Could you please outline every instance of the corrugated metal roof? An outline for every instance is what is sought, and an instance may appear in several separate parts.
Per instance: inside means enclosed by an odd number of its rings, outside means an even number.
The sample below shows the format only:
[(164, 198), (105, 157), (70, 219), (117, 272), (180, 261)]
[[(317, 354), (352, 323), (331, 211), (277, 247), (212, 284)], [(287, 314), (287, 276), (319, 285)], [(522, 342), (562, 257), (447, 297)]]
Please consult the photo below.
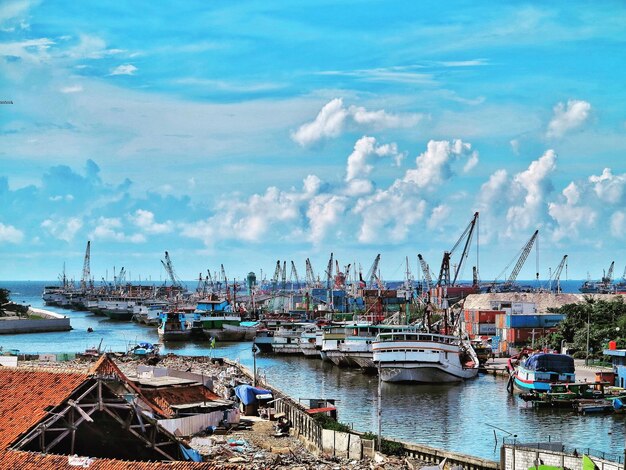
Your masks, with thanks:
[(202, 385), (194, 385), (196, 386), (178, 387), (172, 387), (153, 389), (142, 389), (142, 393), (144, 398), (154, 403), (167, 412), (166, 416), (173, 416), (175, 413), (171, 406), (179, 405), (183, 405), (192, 403), (207, 402), (222, 400), (219, 396), (212, 392)]

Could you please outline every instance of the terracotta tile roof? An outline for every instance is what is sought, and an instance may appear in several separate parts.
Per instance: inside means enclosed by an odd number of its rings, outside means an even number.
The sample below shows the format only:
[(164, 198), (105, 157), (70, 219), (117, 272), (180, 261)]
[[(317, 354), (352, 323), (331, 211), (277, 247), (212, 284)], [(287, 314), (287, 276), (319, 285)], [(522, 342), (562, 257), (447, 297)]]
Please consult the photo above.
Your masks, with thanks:
[(25, 432), (47, 415), (46, 408), (61, 404), (77, 388), (89, 378), (85, 374), (22, 369), (8, 368), (0, 368), (0, 449), (4, 449)]
[(207, 389), (202, 385), (193, 385), (195, 386), (175, 387), (171, 387), (152, 389), (143, 389), (142, 393), (145, 398), (158, 405), (162, 409), (168, 411), (170, 417), (174, 412), (171, 406), (203, 402), (209, 402), (222, 399), (220, 397)]
[(92, 470), (215, 470), (224, 469), (235, 470), (248, 468), (246, 466), (208, 462), (153, 462), (125, 461), (114, 459), (99, 459), (93, 458), (88, 461), (88, 465), (78, 465), (76, 461), (71, 465), (71, 457), (64, 455), (43, 454), (32, 452), (10, 451), (0, 451), (0, 469), (25, 470), (31, 469), (42, 470), (76, 470), (82, 468), (88, 468)]

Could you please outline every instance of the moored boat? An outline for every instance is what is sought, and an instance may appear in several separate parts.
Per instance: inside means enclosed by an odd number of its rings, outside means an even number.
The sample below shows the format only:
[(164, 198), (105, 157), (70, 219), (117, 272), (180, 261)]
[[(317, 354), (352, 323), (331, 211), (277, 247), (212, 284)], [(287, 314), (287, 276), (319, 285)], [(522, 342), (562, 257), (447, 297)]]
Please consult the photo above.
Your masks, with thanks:
[(381, 379), (386, 382), (403, 382), (436, 383), (458, 382), (476, 377), (478, 370), (478, 359), (469, 343), (455, 336), (420, 332), (416, 331), (379, 333), (372, 345), (373, 355), (373, 360), (380, 368)]
[(516, 367), (509, 358), (508, 367), (511, 375), (509, 387), (512, 392), (511, 384), (516, 388), (523, 391), (535, 391), (546, 392), (550, 390), (552, 384), (559, 383), (575, 383), (575, 370), (574, 359), (570, 356), (564, 354), (550, 353), (535, 353), (519, 363)]

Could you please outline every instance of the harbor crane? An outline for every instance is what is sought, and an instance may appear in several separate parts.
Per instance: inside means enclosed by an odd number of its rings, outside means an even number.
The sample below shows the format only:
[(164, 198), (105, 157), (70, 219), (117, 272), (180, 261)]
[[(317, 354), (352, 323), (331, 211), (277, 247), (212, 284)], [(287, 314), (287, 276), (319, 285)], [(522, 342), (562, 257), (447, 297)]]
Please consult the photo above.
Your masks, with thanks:
[(228, 288), (228, 279), (226, 275), (226, 274), (223, 263), (222, 265), (221, 263), (220, 268), (221, 273), (221, 277), (220, 281), (222, 278), (224, 282), (224, 287), (226, 291)]
[(377, 254), (371, 267), (366, 276), (367, 280), (367, 282), (366, 286), (370, 288), (374, 287), (374, 283), (377, 279), (377, 272), (380, 260), (381, 255)]
[(614, 266), (615, 262), (613, 261), (612, 261), (609, 268), (607, 273), (603, 276), (602, 281), (602, 283), (607, 284), (611, 284), (613, 277)]
[(90, 283), (90, 240), (87, 243), (84, 261), (82, 276), (80, 285), (82, 290), (86, 292), (89, 283)]
[(307, 287), (311, 288), (315, 286), (315, 277), (313, 269), (309, 258), (307, 258), (305, 262), (306, 268), (306, 281)]
[[(182, 288), (182, 283), (176, 274), (170, 257), (168, 251), (165, 251), (165, 260), (160, 260), (172, 284), (172, 287), (177, 287)], [(122, 268), (122, 272), (123, 270), (125, 268)]]
[(210, 269), (207, 269), (207, 274), (206, 279), (209, 289), (210, 287), (211, 293), (214, 289), (214, 283), (213, 278), (212, 278)]
[[(538, 230), (536, 230), (531, 237), (527, 242), (522, 248), (519, 253), (513, 259), (514, 261), (518, 255), (517, 262), (508, 278), (502, 286), (503, 290), (510, 290), (515, 281), (527, 258), (538, 236)], [(512, 260), (498, 276), (492, 283), (492, 287), (495, 287), (497, 281), (506, 271), (512, 262)], [(539, 274), (537, 272), (536, 277), (538, 278)]]
[(433, 283), (428, 264), (425, 261), (422, 255), (418, 253), (418, 258), (424, 277), (424, 281), (426, 289), (425, 290), (429, 292), (433, 286)]
[(293, 280), (295, 279), (295, 287), (296, 285), (299, 289), (299, 279), (296, 267), (294, 262), (292, 259), (291, 264), (290, 279), (292, 282), (292, 290), (296, 290), (294, 288)]
[[(468, 256), (470, 243), (471, 243), (475, 227), (477, 223), (479, 215), (479, 212), (475, 212), (474, 216), (451, 250), (444, 252), (438, 280), (436, 286), (455, 286), (459, 275), (462, 271), (462, 267), (464, 262)], [(463, 240), (465, 240), (463, 251), (455, 270), (453, 280), (450, 279), (450, 260), (454, 252)]]
[(329, 261), (327, 266), (326, 273), (326, 290), (330, 290), (332, 286), (332, 281), (333, 261), (333, 253), (331, 252)]
[(281, 275), (281, 288), (284, 292), (286, 289), (287, 280), (286, 277), (286, 261), (284, 261), (282, 266)]
[(550, 281), (550, 292), (554, 283), (555, 287), (555, 293), (561, 293), (560, 281), (560, 277), (564, 267), (566, 266), (568, 254), (565, 254), (556, 269), (553, 277)]
[(277, 289), (278, 285), (278, 281), (281, 274), (281, 265), (280, 260), (277, 260), (276, 265), (275, 271), (273, 276), (271, 286), (272, 284), (272, 290), (274, 293)]

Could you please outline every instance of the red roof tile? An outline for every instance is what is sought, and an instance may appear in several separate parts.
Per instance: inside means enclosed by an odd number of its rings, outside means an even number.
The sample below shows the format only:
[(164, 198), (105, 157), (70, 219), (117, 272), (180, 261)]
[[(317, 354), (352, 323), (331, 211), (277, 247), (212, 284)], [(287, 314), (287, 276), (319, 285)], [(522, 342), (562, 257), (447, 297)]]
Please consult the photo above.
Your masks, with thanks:
[(4, 449), (25, 432), (47, 415), (46, 409), (61, 404), (78, 387), (89, 378), (85, 374), (64, 372), (60, 373), (47, 371), (7, 368), (0, 368), (0, 449)]

